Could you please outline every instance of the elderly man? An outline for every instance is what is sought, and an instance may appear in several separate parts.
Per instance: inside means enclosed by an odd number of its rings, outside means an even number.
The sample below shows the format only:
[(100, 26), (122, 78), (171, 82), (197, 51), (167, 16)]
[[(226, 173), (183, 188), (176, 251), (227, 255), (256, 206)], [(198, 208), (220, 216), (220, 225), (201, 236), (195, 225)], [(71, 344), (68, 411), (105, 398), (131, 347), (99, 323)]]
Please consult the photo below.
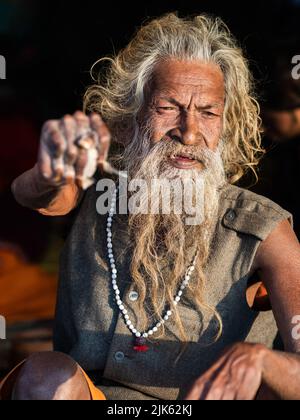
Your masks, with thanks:
[[(259, 398), (300, 399), (300, 341), (299, 337), (300, 293), (300, 248), (291, 226), (291, 215), (268, 199), (232, 185), (249, 169), (254, 170), (261, 152), (258, 107), (252, 92), (252, 82), (246, 62), (227, 28), (220, 20), (202, 16), (186, 20), (170, 14), (143, 26), (130, 44), (114, 58), (110, 58), (106, 76), (88, 90), (85, 100), (89, 115), (80, 112), (46, 124), (43, 129), (37, 165), (14, 182), (13, 191), (19, 203), (51, 216), (65, 215), (80, 204), (79, 213), (62, 254), (55, 331), (55, 352), (34, 355), (17, 367), (2, 384), (2, 398), (23, 399), (225, 399), (248, 400)], [(120, 186), (108, 190), (109, 213), (105, 215), (95, 211), (99, 193), (94, 186), (82, 193), (94, 172), (91, 162), (96, 155), (99, 167), (106, 170), (110, 139), (123, 146), (116, 162), (130, 180), (143, 179), (148, 186), (153, 179), (203, 181), (195, 185), (202, 185), (202, 223), (186, 224), (186, 212), (130, 212), (128, 216), (117, 210), (117, 203), (122, 194)], [(140, 202), (157, 201), (157, 190), (141, 191)], [(278, 328), (283, 341), (285, 353), (274, 349)], [(173, 189), (171, 202), (178, 198), (178, 191)], [(195, 200), (197, 191), (191, 193)]]

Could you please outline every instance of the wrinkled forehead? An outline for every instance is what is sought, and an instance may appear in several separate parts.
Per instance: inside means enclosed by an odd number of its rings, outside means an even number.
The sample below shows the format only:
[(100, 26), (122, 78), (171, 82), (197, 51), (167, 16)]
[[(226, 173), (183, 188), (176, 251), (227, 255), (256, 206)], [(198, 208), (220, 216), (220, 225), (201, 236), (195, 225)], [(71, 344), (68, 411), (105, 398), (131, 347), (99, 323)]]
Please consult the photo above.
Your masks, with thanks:
[(159, 97), (169, 97), (184, 101), (188, 98), (194, 97), (196, 101), (203, 99), (213, 101), (217, 103), (224, 104), (225, 92), (224, 77), (220, 67), (212, 63), (206, 63), (199, 61), (180, 61), (172, 59), (162, 61), (156, 65), (150, 82), (148, 88), (148, 97), (156, 98)]

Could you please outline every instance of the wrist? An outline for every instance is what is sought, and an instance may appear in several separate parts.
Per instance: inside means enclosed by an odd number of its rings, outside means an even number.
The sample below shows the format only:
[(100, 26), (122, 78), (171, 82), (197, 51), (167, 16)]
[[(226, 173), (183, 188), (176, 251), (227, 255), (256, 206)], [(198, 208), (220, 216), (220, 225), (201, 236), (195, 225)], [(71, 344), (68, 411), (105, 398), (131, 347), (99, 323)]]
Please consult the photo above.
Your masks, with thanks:
[(35, 193), (40, 194), (48, 193), (54, 190), (59, 190), (66, 184), (63, 182), (54, 182), (50, 179), (48, 179), (44, 176), (41, 173), (39, 169), (38, 164), (36, 164), (31, 170), (31, 180)]
[(41, 176), (37, 164), (35, 166), (15, 179), (11, 187), (12, 192), (17, 202), (23, 206), (35, 209), (46, 206), (59, 194), (61, 189), (62, 189), (63, 185), (54, 185), (48, 180)]
[(263, 375), (266, 369), (267, 365), (267, 361), (269, 357), (269, 353), (270, 351), (265, 345), (257, 343), (243, 343), (242, 345), (244, 346), (246, 355), (250, 358), (252, 366)]
[(268, 367), (273, 351), (268, 348), (264, 345), (260, 344), (257, 344), (256, 347), (255, 351), (256, 351), (259, 362), (261, 368), (262, 380), (263, 381), (265, 380), (267, 376)]

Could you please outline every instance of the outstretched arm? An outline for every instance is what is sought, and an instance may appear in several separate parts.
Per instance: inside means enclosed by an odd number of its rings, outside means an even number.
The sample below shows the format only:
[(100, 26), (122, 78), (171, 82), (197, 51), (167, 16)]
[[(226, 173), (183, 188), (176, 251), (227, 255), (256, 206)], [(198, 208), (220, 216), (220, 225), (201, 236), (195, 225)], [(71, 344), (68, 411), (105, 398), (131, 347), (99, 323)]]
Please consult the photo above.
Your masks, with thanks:
[(40, 174), (36, 164), (33, 168), (24, 173), (15, 180), (12, 185), (12, 192), (17, 202), (23, 206), (36, 210), (42, 214), (52, 216), (59, 216), (67, 214), (73, 209), (75, 208), (80, 199), (81, 193), (79, 188), (75, 183), (71, 183), (61, 186), (49, 184)]

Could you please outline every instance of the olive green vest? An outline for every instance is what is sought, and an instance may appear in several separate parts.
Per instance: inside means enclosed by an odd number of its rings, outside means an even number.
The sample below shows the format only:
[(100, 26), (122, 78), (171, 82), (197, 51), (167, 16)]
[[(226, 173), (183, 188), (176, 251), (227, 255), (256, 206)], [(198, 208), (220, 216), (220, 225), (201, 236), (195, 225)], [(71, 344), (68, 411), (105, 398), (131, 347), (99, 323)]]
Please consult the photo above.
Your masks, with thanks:
[[(251, 272), (251, 267), (258, 247), (281, 220), (288, 219), (292, 222), (290, 214), (268, 199), (243, 189), (228, 184), (221, 190), (219, 210), (210, 256), (205, 272), (207, 280), (205, 301), (217, 310), (223, 321), (222, 337), (216, 342), (212, 342), (218, 327), (214, 321), (204, 314), (200, 314), (189, 301), (183, 299), (178, 306), (182, 322), (188, 338), (187, 348), (175, 365), (176, 359), (182, 348), (178, 332), (171, 318), (166, 324), (165, 337), (150, 343), (148, 352), (140, 353), (133, 349), (133, 336), (127, 328), (116, 304), (111, 284), (106, 245), (106, 217), (96, 213), (96, 201), (99, 195), (93, 187), (88, 190), (81, 205), (79, 213), (64, 248), (61, 259), (54, 345), (56, 351), (65, 352), (75, 359), (91, 376), (96, 385), (102, 389), (108, 399), (179, 399), (183, 397), (191, 383), (211, 366), (227, 345), (242, 341), (262, 343), (271, 348), (278, 332), (272, 311), (257, 312), (250, 308), (246, 299), (246, 292)], [(113, 226), (113, 245), (117, 263), (119, 287), (131, 319), (139, 330), (137, 302), (132, 298), (133, 287), (129, 270), (130, 256), (126, 250), (128, 243), (126, 216), (116, 216)]]

